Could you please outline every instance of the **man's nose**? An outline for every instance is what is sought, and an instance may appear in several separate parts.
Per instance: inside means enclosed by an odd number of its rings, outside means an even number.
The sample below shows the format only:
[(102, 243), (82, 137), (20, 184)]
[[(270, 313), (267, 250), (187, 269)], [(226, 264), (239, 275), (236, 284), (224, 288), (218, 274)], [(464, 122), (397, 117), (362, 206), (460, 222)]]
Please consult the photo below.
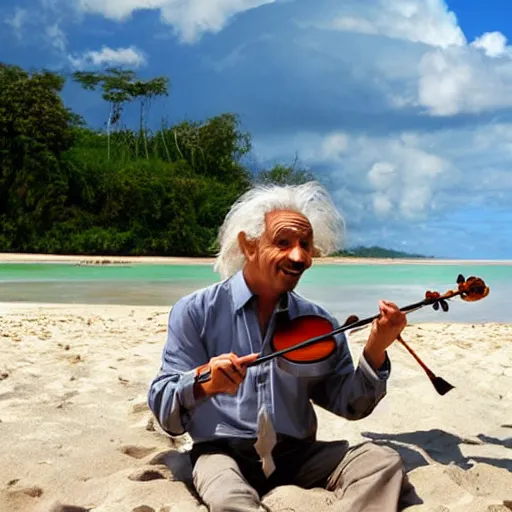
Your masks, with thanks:
[(305, 257), (304, 251), (300, 246), (296, 246), (290, 251), (289, 256), (290, 260), (291, 260), (295, 262), (300, 262), (304, 261)]
[(289, 259), (294, 270), (302, 270), (305, 266), (305, 262), (306, 258), (305, 255), (305, 251), (301, 247), (297, 246), (290, 251), (289, 255)]

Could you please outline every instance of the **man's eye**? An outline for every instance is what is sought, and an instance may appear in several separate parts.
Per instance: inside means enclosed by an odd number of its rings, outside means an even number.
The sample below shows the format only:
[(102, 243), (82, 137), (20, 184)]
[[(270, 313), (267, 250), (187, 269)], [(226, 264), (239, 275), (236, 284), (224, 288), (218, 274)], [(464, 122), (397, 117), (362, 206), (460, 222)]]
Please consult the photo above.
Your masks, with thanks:
[(301, 243), (301, 247), (305, 249), (309, 249), (310, 247), (310, 242), (308, 241), (302, 241)]
[(278, 241), (278, 245), (281, 247), (288, 247), (289, 245), (289, 241), (286, 239), (281, 239)]

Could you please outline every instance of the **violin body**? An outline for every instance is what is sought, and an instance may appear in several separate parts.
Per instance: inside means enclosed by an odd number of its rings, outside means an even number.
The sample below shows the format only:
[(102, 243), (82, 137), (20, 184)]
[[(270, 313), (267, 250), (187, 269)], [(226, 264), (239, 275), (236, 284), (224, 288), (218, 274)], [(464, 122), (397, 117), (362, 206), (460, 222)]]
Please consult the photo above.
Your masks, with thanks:
[[(336, 358), (337, 345), (334, 335), (327, 336), (333, 331), (334, 327), (332, 323), (325, 318), (314, 315), (309, 315), (282, 321), (277, 324), (271, 344), (272, 352), (278, 352), (287, 349), (286, 353), (277, 358), (277, 365), (284, 371), (296, 377), (306, 378), (311, 377), (321, 377), (333, 371), (337, 363)], [(320, 341), (295, 350), (291, 348), (309, 339), (319, 337), (324, 337)]]

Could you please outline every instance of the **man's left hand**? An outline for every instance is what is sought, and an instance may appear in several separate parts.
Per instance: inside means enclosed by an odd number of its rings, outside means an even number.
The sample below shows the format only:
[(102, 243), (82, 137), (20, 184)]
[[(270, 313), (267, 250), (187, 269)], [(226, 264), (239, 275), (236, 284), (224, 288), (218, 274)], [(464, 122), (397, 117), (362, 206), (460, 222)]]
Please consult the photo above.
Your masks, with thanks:
[(405, 313), (401, 311), (394, 303), (382, 300), (379, 303), (379, 308), (380, 316), (372, 323), (370, 335), (364, 349), (364, 354), (374, 369), (380, 368), (384, 363), (386, 359), (385, 352), (401, 333), (407, 324), (407, 318)]

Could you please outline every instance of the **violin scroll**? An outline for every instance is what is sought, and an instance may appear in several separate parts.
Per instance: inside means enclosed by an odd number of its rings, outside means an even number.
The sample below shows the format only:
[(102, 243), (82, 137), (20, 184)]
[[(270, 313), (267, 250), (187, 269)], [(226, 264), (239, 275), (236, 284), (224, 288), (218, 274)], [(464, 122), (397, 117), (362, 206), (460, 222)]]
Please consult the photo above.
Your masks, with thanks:
[(458, 290), (460, 294), (461, 299), (465, 301), (472, 302), (480, 300), (484, 298), (488, 295), (490, 290), (482, 279), (474, 276), (469, 277), (467, 281), (461, 273), (457, 279), (458, 286)]
[(467, 279), (460, 273), (457, 278), (457, 290), (449, 290), (443, 296), (439, 292), (427, 291), (425, 295), (424, 304), (427, 305), (431, 304), (434, 310), (439, 310), (440, 305), (444, 312), (449, 311), (449, 306), (446, 300), (456, 296), (460, 296), (462, 300), (469, 302), (474, 302), (485, 298), (489, 293), (490, 289), (481, 278), (472, 276)]

